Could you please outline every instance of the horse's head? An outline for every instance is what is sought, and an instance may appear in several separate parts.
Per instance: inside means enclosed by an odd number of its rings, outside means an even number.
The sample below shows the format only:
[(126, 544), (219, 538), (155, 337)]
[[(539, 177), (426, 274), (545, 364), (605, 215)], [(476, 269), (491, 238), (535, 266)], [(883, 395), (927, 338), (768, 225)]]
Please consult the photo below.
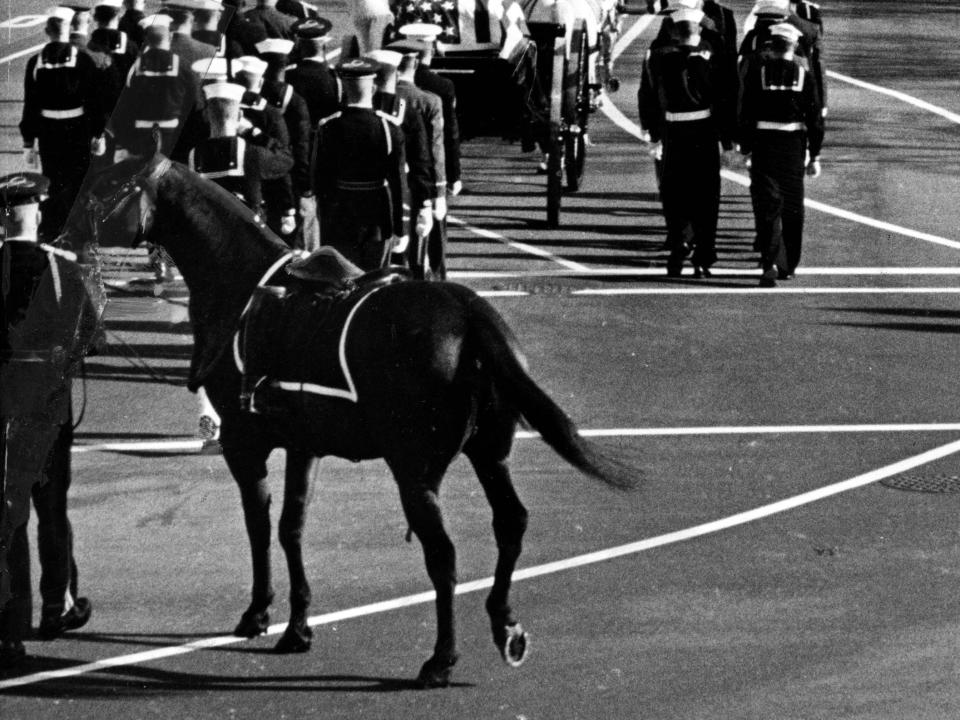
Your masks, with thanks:
[(77, 209), (82, 214), (78, 220), (75, 215), (71, 226), (81, 225), (86, 241), (109, 247), (125, 246), (132, 247), (142, 241), (152, 228), (159, 180), (171, 165), (171, 161), (162, 155), (155, 155), (148, 159), (132, 158), (116, 164), (99, 173), (90, 184), (85, 198)]

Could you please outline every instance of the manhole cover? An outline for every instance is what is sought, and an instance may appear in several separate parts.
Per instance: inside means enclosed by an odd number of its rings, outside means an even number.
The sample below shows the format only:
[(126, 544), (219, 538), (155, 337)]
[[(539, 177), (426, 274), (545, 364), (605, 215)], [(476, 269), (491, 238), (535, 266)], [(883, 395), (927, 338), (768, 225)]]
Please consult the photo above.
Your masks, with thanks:
[(931, 493), (947, 493), (960, 492), (960, 475), (909, 475), (905, 474), (895, 476), (882, 480), (881, 484), (894, 489)]

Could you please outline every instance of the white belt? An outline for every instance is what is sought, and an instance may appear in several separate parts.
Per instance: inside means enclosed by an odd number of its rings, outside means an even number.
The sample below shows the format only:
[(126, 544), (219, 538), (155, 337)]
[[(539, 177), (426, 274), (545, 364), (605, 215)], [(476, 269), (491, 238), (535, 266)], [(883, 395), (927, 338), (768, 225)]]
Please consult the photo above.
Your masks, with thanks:
[(83, 116), (84, 112), (83, 106), (75, 108), (62, 110), (42, 109), (40, 114), (45, 118), (59, 120), (76, 118)]
[(667, 122), (687, 122), (703, 120), (711, 117), (711, 111), (708, 107), (708, 109), (686, 112), (665, 112), (665, 118)]
[(757, 121), (757, 130), (768, 130), (786, 132), (795, 132), (802, 131), (804, 128), (803, 124), (799, 122), (789, 122)]
[(179, 123), (179, 119), (175, 118), (174, 119), (162, 120), (135, 120), (134, 127), (138, 129), (151, 129), (156, 126), (162, 129), (176, 129)]

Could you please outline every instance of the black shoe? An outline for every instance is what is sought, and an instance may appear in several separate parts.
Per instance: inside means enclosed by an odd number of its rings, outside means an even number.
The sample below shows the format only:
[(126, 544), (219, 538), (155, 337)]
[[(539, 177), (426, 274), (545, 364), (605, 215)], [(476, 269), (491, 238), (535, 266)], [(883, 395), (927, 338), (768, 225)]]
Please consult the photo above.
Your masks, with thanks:
[(771, 288), (776, 286), (776, 281), (777, 271), (773, 269), (763, 271), (759, 284), (761, 288)]
[(25, 647), (21, 641), (8, 641), (0, 642), (0, 669), (6, 669), (13, 668), (20, 664), (26, 656)]
[(68, 612), (58, 616), (49, 616), (42, 618), (37, 633), (38, 640), (51, 640), (57, 638), (65, 632), (77, 629), (85, 625), (90, 619), (92, 612), (92, 605), (88, 599), (84, 597), (76, 598), (75, 603)]
[(666, 273), (668, 278), (678, 278), (682, 276), (682, 268), (676, 268), (668, 267)]
[(694, 266), (694, 278), (698, 279), (703, 278), (710, 278), (712, 274), (709, 268), (705, 266)]
[(791, 278), (792, 274), (789, 270), (780, 268), (778, 268), (777, 275), (777, 279), (782, 280), (787, 280)]

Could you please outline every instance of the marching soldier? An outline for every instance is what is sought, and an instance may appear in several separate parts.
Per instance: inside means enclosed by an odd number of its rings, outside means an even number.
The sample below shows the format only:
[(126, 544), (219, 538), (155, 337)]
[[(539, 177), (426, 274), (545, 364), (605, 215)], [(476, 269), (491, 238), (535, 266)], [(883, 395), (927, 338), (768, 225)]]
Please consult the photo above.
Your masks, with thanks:
[(332, 24), (324, 18), (312, 18), (299, 23), (294, 27), (297, 39), (296, 50), (298, 61), (294, 66), (287, 68), (284, 79), (306, 100), (313, 128), (320, 120), (336, 112), (340, 107), (340, 89), (336, 75), (326, 62), (325, 50)]
[(310, 176), (310, 157), (312, 133), (309, 110), (305, 101), (285, 79), (285, 69), (288, 56), (294, 45), (293, 41), (282, 39), (268, 39), (257, 44), (258, 52), (267, 65), (260, 94), (272, 106), (281, 112), (287, 128), (294, 163), (290, 178), (293, 194), (296, 199), (298, 212), (297, 228), (287, 239), (294, 247), (314, 249), (319, 243), (319, 230), (316, 220), (316, 203)]
[(403, 135), (395, 121), (373, 109), (373, 83), (378, 67), (373, 61), (356, 58), (341, 62), (336, 69), (344, 87), (345, 108), (319, 122), (314, 166), (314, 184), (320, 210), (322, 244), (332, 246), (363, 270), (374, 270), (384, 265), (397, 238), (403, 233), (402, 214), (402, 177), (404, 162)]
[(70, 22), (74, 11), (59, 6), (50, 11), (45, 31), (49, 40), (38, 55), (30, 58), (26, 67), (23, 111), (19, 127), (23, 140), (25, 161), (28, 168), (40, 167), (50, 182), (50, 198), (45, 203), (44, 229), (52, 237), (59, 232), (79, 191), (90, 164), (92, 142), (102, 134), (108, 109), (98, 79), (97, 70), (91, 58), (69, 42)]
[[(281, 111), (267, 102), (261, 94), (267, 63), (256, 56), (244, 56), (233, 62), (234, 81), (243, 86), (246, 90), (241, 101), (241, 108), (246, 124), (252, 126), (249, 132), (250, 141), (269, 147), (273, 150), (292, 156), (289, 134)], [(293, 234), (296, 229), (296, 211), (291, 178), (287, 174), (281, 178), (264, 182), (265, 221), (269, 227), (289, 244), (293, 245)]]
[[(408, 200), (411, 210), (409, 242), (424, 247), (432, 225), (432, 212), (435, 181), (435, 170), (424, 120), (421, 113), (399, 95), (397, 70), (403, 58), (402, 54), (393, 50), (380, 49), (369, 52), (364, 56), (380, 65), (375, 81), (374, 108), (394, 118), (399, 125), (404, 137), (404, 152), (406, 161)], [(413, 262), (420, 256), (414, 253), (409, 264), (419, 278), (423, 277), (423, 265)], [(392, 251), (400, 256), (410, 245), (402, 239)]]
[(115, 140), (118, 151), (118, 160), (130, 155), (143, 156), (155, 152), (154, 133), (159, 133), (160, 151), (178, 161), (185, 162), (188, 150), (208, 133), (202, 119), (202, 100), (197, 75), (180, 57), (171, 51), (169, 26), (171, 21), (170, 15), (158, 14), (144, 18), (146, 48), (129, 72), (125, 89), (108, 126), (108, 131)]
[[(411, 244), (408, 250), (408, 257), (415, 274), (425, 276), (427, 269), (434, 278), (446, 279), (445, 255), (446, 251), (446, 239), (447, 185), (443, 125), (442, 103), (439, 97), (416, 86), (415, 82), (416, 72), (419, 63), (420, 45), (418, 41), (397, 41), (388, 46), (404, 54), (398, 69), (397, 96), (407, 105), (407, 112), (415, 112), (422, 118), (427, 134), (429, 156), (432, 167), (432, 184), (429, 195), (423, 197), (432, 200), (433, 224), (425, 244), (416, 234), (411, 233)], [(411, 207), (418, 207), (412, 200)], [(413, 186), (411, 182), (411, 195), (413, 195)]]
[(720, 196), (720, 143), (726, 151), (732, 151), (735, 120), (733, 100), (724, 92), (722, 68), (700, 36), (701, 10), (682, 9), (674, 13), (671, 28), (675, 42), (652, 55), (649, 60), (650, 87), (642, 90), (651, 96), (641, 96), (641, 105), (655, 108), (648, 118), (650, 136), (654, 143), (662, 143), (662, 174), (660, 190), (667, 227), (667, 243), (670, 253), (667, 265), (667, 276), (679, 277), (692, 240), (695, 277), (710, 276), (710, 268), (716, 259), (715, 242)]
[(443, 108), (443, 122), (446, 175), (449, 193), (455, 196), (459, 194), (462, 188), (461, 173), (459, 128), (456, 110), (456, 91), (453, 82), (432, 71), (430, 67), (434, 54), (436, 40), (442, 31), (440, 26), (421, 23), (411, 23), (400, 28), (399, 33), (409, 39), (422, 41), (423, 45), (419, 57), (419, 62), (415, 74), (415, 81), (417, 86), (440, 97)]
[[(14, 665), (26, 654), (23, 643), (32, 625), (32, 594), (27, 526), (31, 496), (36, 511), (42, 606), (38, 637), (47, 641), (87, 623), (93, 610), (88, 599), (78, 596), (76, 564), (73, 557), (73, 536), (67, 510), (73, 428), (70, 404), (70, 376), (95, 337), (99, 317), (73, 254), (38, 243), (39, 203), (47, 187), (47, 179), (33, 172), (0, 177), (0, 215), (4, 236), (0, 251), (0, 322), (4, 323), (0, 339), (0, 482), (4, 502), (0, 508), (0, 574), (9, 566), (9, 576), (0, 578), (0, 666)], [(11, 600), (5, 605), (4, 591), (8, 577)]]
[(793, 274), (800, 260), (804, 217), (804, 173), (816, 178), (820, 173), (819, 157), (824, 136), (824, 127), (820, 97), (810, 74), (794, 54), (802, 33), (792, 23), (781, 23), (770, 27), (769, 52), (748, 65), (743, 87), (739, 121), (740, 150), (750, 158), (751, 189), (758, 242), (763, 270), (760, 286), (773, 287), (778, 279), (787, 279)]

